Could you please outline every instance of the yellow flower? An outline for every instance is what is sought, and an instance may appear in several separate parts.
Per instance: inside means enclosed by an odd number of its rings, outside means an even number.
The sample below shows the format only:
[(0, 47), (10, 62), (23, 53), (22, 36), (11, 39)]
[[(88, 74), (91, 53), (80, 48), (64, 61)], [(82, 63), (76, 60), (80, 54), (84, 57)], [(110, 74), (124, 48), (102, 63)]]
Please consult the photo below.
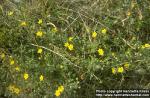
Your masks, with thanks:
[(5, 54), (3, 52), (1, 55), (1, 59), (4, 59), (5, 58)]
[(127, 16), (130, 16), (131, 14), (132, 13), (128, 11), (127, 14)]
[(150, 44), (145, 43), (147, 44), (142, 45), (141, 49), (142, 47), (142, 49), (146, 48), (150, 48)]
[(41, 74), (39, 78), (41, 82), (42, 81), (44, 80), (44, 76), (42, 75)]
[(39, 19), (38, 22), (38, 24), (42, 24), (43, 23), (42, 19)]
[(67, 39), (71, 42), (73, 38), (74, 37), (70, 37)]
[(96, 38), (97, 34), (95, 31), (92, 33), (92, 38)]
[(29, 77), (28, 73), (24, 73), (24, 78), (26, 81)]
[(41, 49), (40, 47), (37, 52), (39, 54), (41, 54), (43, 51), (42, 47)]
[(22, 21), (20, 25), (22, 26), (26, 26), (28, 24), (24, 21)]
[(10, 60), (10, 65), (14, 65), (15, 61), (14, 60)]
[(61, 92), (58, 90), (55, 91), (55, 96), (58, 96), (56, 97), (60, 96)]
[(125, 63), (124, 66), (127, 70), (129, 67), (129, 63)]
[(144, 47), (146, 48), (150, 48), (150, 44), (145, 44)]
[(61, 94), (64, 90), (64, 86), (59, 86), (58, 89), (59, 92), (60, 90)]
[(43, 32), (42, 31), (38, 31), (36, 34), (37, 37), (42, 37), (43, 36)]
[(116, 72), (116, 68), (113, 67), (112, 69), (112, 73), (115, 74)]
[(17, 71), (20, 71), (20, 68), (19, 67), (15, 67), (16, 72)]
[(51, 31), (55, 33), (56, 32), (59, 30), (55, 27), (54, 28), (53, 27)]
[(8, 16), (12, 16), (14, 12), (13, 11), (9, 11), (11, 12), (8, 12)]
[(74, 48), (72, 47), (74, 47), (73, 44), (70, 44), (68, 47), (68, 48), (71, 52)]
[(20, 89), (18, 88), (14, 88), (14, 91), (13, 92), (17, 94), (21, 93), (20, 92)]
[(103, 49), (98, 49), (98, 53), (101, 57), (102, 55), (103, 57), (104, 53)]
[(102, 34), (106, 34), (107, 30), (108, 29), (102, 29), (101, 33), (102, 31)]
[(7, 88), (13, 93), (18, 94), (20, 93), (20, 89), (16, 87), (14, 86), (16, 85), (11, 85)]
[(112, 52), (112, 56), (115, 56), (115, 54), (116, 53)]
[(135, 2), (131, 2), (131, 8), (133, 9), (134, 8), (136, 3)]
[(63, 45), (67, 48), (69, 45), (69, 43), (67, 42)]
[(118, 70), (119, 73), (123, 73), (124, 70), (123, 67), (119, 67)]

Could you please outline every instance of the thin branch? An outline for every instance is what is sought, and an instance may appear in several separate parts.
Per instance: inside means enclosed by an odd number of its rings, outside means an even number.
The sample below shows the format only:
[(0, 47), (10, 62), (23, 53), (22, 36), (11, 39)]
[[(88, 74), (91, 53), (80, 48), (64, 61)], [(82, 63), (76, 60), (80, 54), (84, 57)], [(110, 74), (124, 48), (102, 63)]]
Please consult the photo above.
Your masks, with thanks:
[(73, 22), (69, 24), (63, 31), (64, 33), (75, 21), (79, 18), (77, 17), (72, 21)]
[(130, 48), (135, 49), (134, 47), (129, 44), (129, 42), (122, 38), (122, 39)]
[[(75, 11), (74, 10), (62, 7), (60, 8), (68, 11), (71, 11), (78, 14), (80, 13), (81, 16), (83, 16), (88, 19), (91, 20), (96, 23), (99, 24), (104, 27), (111, 31), (114, 31), (112, 30), (108, 27), (102, 23), (96, 20), (94, 19), (96, 18), (92, 18), (79, 12)], [(85, 10), (81, 9), (81, 10), (85, 12)]]

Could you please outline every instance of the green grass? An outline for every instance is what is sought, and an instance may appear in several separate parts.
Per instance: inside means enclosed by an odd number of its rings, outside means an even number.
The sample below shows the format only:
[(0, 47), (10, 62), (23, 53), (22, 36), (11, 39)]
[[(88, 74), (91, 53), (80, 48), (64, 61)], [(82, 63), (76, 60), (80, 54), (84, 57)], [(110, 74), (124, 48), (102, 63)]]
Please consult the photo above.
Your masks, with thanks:
[[(15, 0), (2, 0), (0, 3), (0, 72), (0, 97), (13, 98), (55, 98), (55, 92), (59, 86), (63, 85), (64, 90), (59, 97), (62, 98), (95, 98), (95, 89), (150, 89), (150, 81), (149, 77), (150, 73), (150, 31), (149, 25), (150, 25), (149, 17), (150, 13), (150, 4), (149, 0), (76, 0), (20, 0), (20, 2), (15, 2)], [(73, 50), (69, 50), (70, 48), (64, 46), (65, 42), (69, 42), (69, 45), (73, 45)], [(102, 49), (105, 54), (99, 56), (98, 49)], [(26, 72), (29, 76), (27, 80), (23, 79)], [(40, 81), (39, 76), (44, 75), (44, 80)], [(92, 36), (95, 31), (97, 35), (94, 39)], [(42, 19), (42, 23), (38, 24), (38, 19)], [(42, 32), (42, 35), (37, 36), (38, 31)], [(118, 68), (123, 68), (122, 72), (118, 72)], [(37, 53), (39, 49), (43, 49), (41, 53)], [(112, 71), (112, 68), (115, 68), (115, 75)], [(106, 35), (101, 31), (106, 30)], [(125, 67), (125, 64), (129, 64), (129, 67)], [(69, 41), (70, 37), (74, 38), (70, 41)], [(13, 86), (13, 91), (9, 88)], [(24, 26), (20, 23), (25, 22)], [(20, 91), (17, 93), (17, 88)], [(14, 61), (14, 64), (11, 62)]]

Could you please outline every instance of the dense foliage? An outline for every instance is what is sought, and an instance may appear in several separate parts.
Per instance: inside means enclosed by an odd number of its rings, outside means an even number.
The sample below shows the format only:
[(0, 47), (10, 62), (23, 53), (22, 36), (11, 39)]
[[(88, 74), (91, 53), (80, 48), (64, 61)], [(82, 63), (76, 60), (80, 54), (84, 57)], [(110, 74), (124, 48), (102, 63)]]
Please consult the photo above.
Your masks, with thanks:
[(0, 97), (5, 98), (52, 98), (56, 97), (65, 98), (95, 98), (95, 89), (150, 89), (150, 27), (149, 29), (150, 21), (150, 0), (1, 0), (0, 3)]

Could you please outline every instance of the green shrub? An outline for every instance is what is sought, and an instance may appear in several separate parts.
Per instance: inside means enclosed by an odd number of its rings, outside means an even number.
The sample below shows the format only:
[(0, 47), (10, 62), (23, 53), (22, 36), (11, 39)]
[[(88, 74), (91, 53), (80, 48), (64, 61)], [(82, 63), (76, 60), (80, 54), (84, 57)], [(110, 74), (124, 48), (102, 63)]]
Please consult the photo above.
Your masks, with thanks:
[(88, 0), (19, 0), (7, 0), (0, 3), (0, 47), (0, 97), (13, 98), (52, 98), (56, 97), (67, 98), (93, 98), (96, 89), (150, 89), (150, 81), (149, 77), (150, 73), (150, 59), (149, 55), (150, 51), (150, 30), (149, 26), (150, 22), (149, 14), (150, 10), (150, 4), (149, 0), (98, 0), (96, 1)]

